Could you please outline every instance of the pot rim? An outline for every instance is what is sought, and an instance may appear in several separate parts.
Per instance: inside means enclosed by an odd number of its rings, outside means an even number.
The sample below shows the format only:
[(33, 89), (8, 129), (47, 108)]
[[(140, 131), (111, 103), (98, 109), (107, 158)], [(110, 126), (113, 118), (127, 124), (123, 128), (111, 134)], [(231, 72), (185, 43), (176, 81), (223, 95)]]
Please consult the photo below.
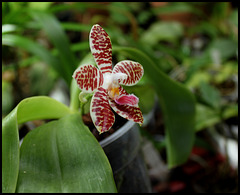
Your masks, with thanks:
[(115, 132), (109, 136), (99, 142), (102, 147), (104, 147), (109, 144), (113, 142), (123, 135), (135, 125), (136, 125), (136, 123), (132, 121), (127, 121), (124, 125)]

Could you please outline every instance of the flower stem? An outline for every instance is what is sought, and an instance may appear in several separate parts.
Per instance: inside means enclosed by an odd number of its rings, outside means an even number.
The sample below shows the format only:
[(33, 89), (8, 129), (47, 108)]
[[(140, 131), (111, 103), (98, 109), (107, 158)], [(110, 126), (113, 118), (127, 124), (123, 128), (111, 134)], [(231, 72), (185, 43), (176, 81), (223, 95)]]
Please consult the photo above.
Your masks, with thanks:
[(78, 112), (79, 106), (79, 95), (80, 91), (74, 79), (73, 78), (71, 83), (70, 90), (70, 109), (75, 112)]

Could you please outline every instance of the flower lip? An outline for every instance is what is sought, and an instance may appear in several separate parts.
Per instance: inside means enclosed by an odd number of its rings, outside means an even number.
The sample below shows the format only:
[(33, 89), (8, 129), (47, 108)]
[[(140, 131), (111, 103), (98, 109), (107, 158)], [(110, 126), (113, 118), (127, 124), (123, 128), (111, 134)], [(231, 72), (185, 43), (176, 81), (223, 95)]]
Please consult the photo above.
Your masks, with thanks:
[(138, 106), (139, 98), (132, 94), (128, 94), (130, 95), (122, 95), (116, 98), (115, 101), (116, 103), (120, 105), (123, 105), (136, 106), (134, 107)]
[(116, 100), (114, 99), (118, 98), (119, 94), (119, 86), (120, 88), (119, 81), (120, 81), (127, 78), (127, 75), (124, 73), (106, 73), (104, 76), (104, 82), (102, 86), (102, 87), (108, 91), (108, 94), (111, 99)]

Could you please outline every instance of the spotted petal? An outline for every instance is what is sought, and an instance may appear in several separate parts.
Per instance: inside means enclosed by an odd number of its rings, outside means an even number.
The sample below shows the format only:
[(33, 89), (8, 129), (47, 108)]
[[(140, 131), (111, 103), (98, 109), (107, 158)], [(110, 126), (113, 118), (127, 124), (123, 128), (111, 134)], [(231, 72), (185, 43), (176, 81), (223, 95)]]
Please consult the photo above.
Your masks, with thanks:
[(127, 75), (127, 77), (123, 79), (119, 79), (119, 83), (124, 85), (131, 86), (136, 84), (142, 77), (144, 73), (144, 71), (142, 65), (137, 62), (126, 60), (125, 60), (116, 64), (113, 69), (113, 74), (119, 73), (123, 73)]
[(101, 86), (102, 86), (103, 82), (103, 75), (95, 66), (91, 65), (83, 65), (79, 67), (78, 67), (73, 74), (73, 76), (72, 76), (76, 81), (79, 88), (84, 92), (85, 92), (89, 93), (94, 91)]
[(96, 93), (93, 96), (91, 101), (90, 114), (94, 124), (97, 130), (101, 133), (108, 131), (112, 126), (113, 125), (115, 120), (115, 116), (111, 109), (111, 108), (108, 101), (108, 97), (107, 90), (101, 87), (100, 87)]
[(112, 73), (112, 50), (111, 41), (109, 36), (105, 31), (100, 25), (97, 24), (93, 26), (90, 32), (89, 39), (90, 43), (90, 47), (91, 51), (100, 70), (103, 74), (106, 73)]
[[(134, 106), (130, 106), (126, 104), (125, 105), (121, 105), (117, 103), (113, 100), (109, 98), (109, 103), (113, 110), (122, 117), (124, 118), (135, 122), (141, 124), (143, 123), (143, 118), (142, 113), (138, 105)], [(128, 95), (128, 94), (121, 86), (120, 89), (120, 95)]]

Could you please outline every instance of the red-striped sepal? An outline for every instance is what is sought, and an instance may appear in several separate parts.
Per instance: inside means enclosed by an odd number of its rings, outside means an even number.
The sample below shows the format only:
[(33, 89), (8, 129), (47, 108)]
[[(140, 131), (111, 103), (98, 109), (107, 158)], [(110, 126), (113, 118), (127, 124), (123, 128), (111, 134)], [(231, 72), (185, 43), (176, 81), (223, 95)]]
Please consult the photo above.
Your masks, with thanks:
[(79, 67), (78, 67), (73, 74), (73, 76), (72, 76), (76, 81), (78, 86), (83, 92), (87, 92), (89, 93), (94, 91), (101, 86), (102, 86), (104, 79), (103, 80), (103, 75), (95, 66), (91, 65), (83, 65)]
[[(109, 103), (113, 110), (122, 117), (124, 118), (135, 122), (141, 124), (143, 123), (143, 116), (141, 111), (138, 105), (134, 106), (130, 106), (126, 104), (125, 105), (121, 105), (117, 103), (113, 100), (109, 98)], [(128, 95), (128, 94), (120, 85), (120, 94), (123, 95)]]
[(113, 74), (116, 73), (123, 73), (127, 75), (127, 78), (120, 80), (119, 79), (119, 84), (121, 84), (129, 86), (135, 85), (142, 77), (144, 73), (144, 71), (142, 65), (137, 62), (129, 61), (130, 60), (125, 60), (116, 64), (113, 69)]
[(113, 125), (115, 120), (115, 116), (111, 109), (110, 105), (109, 104), (107, 90), (101, 87), (100, 87), (97, 92), (93, 95), (91, 102), (90, 110), (90, 114), (93, 122), (97, 130), (101, 133), (108, 131), (112, 126)]
[(90, 32), (89, 38), (90, 46), (91, 51), (100, 70), (103, 74), (106, 73), (112, 73), (112, 50), (111, 41), (109, 36), (105, 31), (100, 25), (97, 24), (93, 26)]

